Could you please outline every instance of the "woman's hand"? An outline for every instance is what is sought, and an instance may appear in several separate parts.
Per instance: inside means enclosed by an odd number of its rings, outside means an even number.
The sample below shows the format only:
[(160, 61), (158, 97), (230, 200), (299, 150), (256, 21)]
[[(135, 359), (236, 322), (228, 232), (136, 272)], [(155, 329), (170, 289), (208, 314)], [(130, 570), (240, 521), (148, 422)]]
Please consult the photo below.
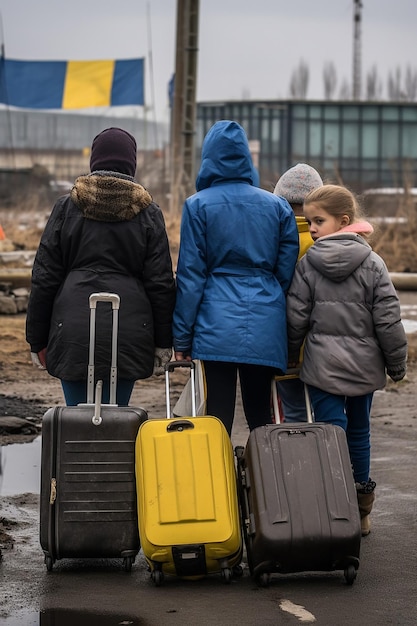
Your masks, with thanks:
[(190, 354), (179, 351), (176, 351), (174, 354), (176, 362), (177, 361), (191, 361), (192, 359)]
[(43, 349), (37, 353), (33, 352), (31, 352), (31, 358), (33, 365), (39, 369), (44, 370), (46, 369), (46, 348)]

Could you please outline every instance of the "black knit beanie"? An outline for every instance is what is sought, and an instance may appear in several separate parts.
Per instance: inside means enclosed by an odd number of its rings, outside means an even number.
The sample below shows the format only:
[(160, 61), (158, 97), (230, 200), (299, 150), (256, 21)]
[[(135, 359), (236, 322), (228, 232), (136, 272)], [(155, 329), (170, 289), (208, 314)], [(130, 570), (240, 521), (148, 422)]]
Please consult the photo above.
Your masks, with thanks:
[(90, 171), (104, 170), (117, 172), (134, 177), (136, 172), (137, 147), (135, 138), (130, 133), (119, 128), (112, 127), (104, 130), (94, 138), (91, 149), (90, 164)]

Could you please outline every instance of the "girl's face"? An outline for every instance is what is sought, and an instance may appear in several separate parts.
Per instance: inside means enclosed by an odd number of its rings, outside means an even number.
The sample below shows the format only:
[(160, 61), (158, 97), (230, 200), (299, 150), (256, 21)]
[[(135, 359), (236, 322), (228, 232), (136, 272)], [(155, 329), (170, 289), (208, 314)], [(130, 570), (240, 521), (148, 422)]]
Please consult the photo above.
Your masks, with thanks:
[(349, 224), (349, 218), (347, 215), (339, 216), (330, 215), (328, 212), (321, 208), (319, 204), (314, 203), (305, 204), (303, 210), (306, 221), (308, 222), (310, 234), (314, 242), (321, 237), (332, 234), (338, 231), (343, 227)]

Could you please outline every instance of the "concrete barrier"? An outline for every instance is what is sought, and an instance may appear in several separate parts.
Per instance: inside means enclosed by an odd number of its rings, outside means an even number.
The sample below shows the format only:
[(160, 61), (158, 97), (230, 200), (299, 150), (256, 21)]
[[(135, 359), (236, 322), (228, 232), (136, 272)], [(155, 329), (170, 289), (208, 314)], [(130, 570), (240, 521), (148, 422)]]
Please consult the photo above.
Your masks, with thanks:
[(10, 288), (13, 289), (23, 287), (30, 289), (31, 283), (32, 268), (0, 268), (0, 283), (10, 284)]
[(14, 250), (12, 251), (0, 251), (0, 264), (3, 265), (15, 264), (19, 267), (32, 267), (34, 259), (36, 254), (36, 250), (32, 251), (22, 250)]
[(391, 279), (394, 285), (397, 290), (401, 290), (410, 291), (417, 290), (417, 273), (390, 273)]
[[(4, 283), (8, 285), (11, 291), (12, 290), (24, 287), (30, 291), (32, 268), (0, 268), (0, 283)], [(390, 276), (396, 289), (404, 291), (412, 291), (417, 290), (417, 273), (390, 273)]]

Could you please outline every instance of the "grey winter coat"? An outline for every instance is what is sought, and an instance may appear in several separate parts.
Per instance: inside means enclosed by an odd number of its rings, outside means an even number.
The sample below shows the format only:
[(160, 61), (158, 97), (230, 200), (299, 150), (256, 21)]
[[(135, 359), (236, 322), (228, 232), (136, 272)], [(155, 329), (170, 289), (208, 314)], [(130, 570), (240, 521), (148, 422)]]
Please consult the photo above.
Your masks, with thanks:
[[(118, 373), (120, 378), (134, 380), (149, 377), (153, 372), (155, 346), (168, 349), (172, 344), (172, 316), (175, 300), (175, 287), (168, 241), (162, 212), (145, 188), (126, 175), (110, 172), (95, 172), (77, 179), (70, 195), (61, 197), (54, 207), (44, 231), (33, 267), (31, 292), (27, 316), (26, 337), (33, 353), (47, 347), (46, 363), (49, 374), (65, 380), (85, 380), (87, 376), (89, 329), (89, 295), (93, 292), (117, 292), (121, 298), (119, 318)], [(110, 306), (99, 305), (97, 313), (96, 376), (108, 377), (110, 361), (111, 313)]]
[(407, 340), (400, 316), (400, 307), (397, 295), (384, 262), (361, 236), (353, 233), (337, 233), (317, 240), (299, 262), (287, 297), (287, 313), (289, 344), (289, 362), (296, 362), (304, 339), (305, 343), (300, 377), (305, 382), (333, 394), (351, 396), (363, 395), (384, 387), (386, 383), (385, 367), (389, 370), (405, 368), (407, 353)]

